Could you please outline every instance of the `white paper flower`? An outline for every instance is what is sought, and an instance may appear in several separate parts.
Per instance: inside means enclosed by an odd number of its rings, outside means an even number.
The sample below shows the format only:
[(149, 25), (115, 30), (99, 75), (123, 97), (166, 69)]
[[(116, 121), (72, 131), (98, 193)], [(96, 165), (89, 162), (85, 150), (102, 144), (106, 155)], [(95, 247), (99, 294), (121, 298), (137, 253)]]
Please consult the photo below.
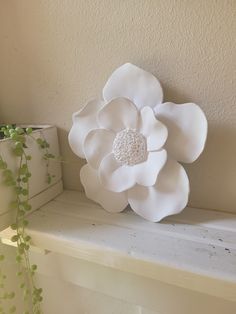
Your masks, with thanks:
[(184, 169), (178, 162), (190, 163), (197, 159), (203, 150), (207, 134), (207, 121), (200, 107), (193, 103), (179, 105), (172, 103), (163, 103), (163, 93), (159, 81), (151, 74), (131, 64), (127, 63), (115, 70), (107, 82), (103, 90), (103, 100), (93, 100), (87, 103), (83, 109), (73, 115), (73, 125), (69, 135), (69, 142), (72, 149), (79, 157), (86, 159), (88, 163), (82, 167), (80, 175), (87, 197), (97, 202), (107, 210), (111, 212), (120, 212), (129, 204), (136, 213), (151, 221), (159, 221), (166, 216), (176, 214), (187, 206), (189, 191), (189, 183), (187, 175)]

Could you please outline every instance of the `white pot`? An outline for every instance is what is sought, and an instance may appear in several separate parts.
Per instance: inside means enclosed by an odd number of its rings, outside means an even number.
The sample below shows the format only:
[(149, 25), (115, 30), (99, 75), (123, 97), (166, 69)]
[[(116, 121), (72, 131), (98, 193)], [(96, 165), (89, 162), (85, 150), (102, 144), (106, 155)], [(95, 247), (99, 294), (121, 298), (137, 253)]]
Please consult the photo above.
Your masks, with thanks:
[[(38, 145), (31, 137), (27, 136), (26, 144), (27, 146), (26, 151), (27, 155), (31, 155), (32, 158), (29, 162), (29, 168), (32, 175), (29, 181), (29, 193), (30, 203), (32, 206), (32, 211), (40, 207), (55, 197), (62, 192), (62, 180), (61, 165), (59, 161), (53, 160), (49, 161), (49, 173), (53, 176), (50, 185), (47, 181), (47, 163), (43, 158), (45, 151), (40, 149)], [(15, 221), (15, 210), (11, 210), (9, 207), (10, 202), (14, 199), (14, 194), (12, 188), (6, 186), (2, 183), (3, 179), (2, 174), (0, 169), (0, 231), (6, 228)], [(58, 142), (57, 131), (56, 127), (52, 126), (32, 125), (24, 125), (20, 127), (25, 127), (40, 128), (32, 132), (32, 136), (35, 138), (41, 138), (46, 140), (50, 145), (49, 152), (56, 156), (60, 155)], [(19, 159), (12, 152), (12, 141), (9, 139), (0, 140), (0, 154), (7, 163), (9, 168), (15, 173), (16, 173), (19, 163)]]

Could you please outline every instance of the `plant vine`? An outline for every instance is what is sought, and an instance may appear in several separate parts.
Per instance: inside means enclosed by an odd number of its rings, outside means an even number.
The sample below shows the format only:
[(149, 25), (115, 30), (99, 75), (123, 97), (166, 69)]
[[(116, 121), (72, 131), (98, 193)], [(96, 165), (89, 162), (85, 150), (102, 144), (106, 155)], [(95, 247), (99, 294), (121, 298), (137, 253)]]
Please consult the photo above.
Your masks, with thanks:
[[(19, 159), (19, 166), (16, 174), (9, 168), (7, 163), (0, 154), (0, 170), (2, 171), (3, 179), (3, 183), (14, 190), (15, 199), (10, 203), (10, 208), (16, 212), (16, 218), (14, 223), (9, 227), (16, 233), (12, 236), (11, 241), (16, 243), (17, 249), (16, 261), (18, 265), (18, 270), (17, 275), (20, 279), (20, 287), (22, 290), (24, 297), (25, 314), (42, 314), (41, 305), (43, 299), (42, 294), (42, 288), (37, 287), (35, 280), (35, 273), (37, 269), (37, 265), (31, 263), (29, 257), (29, 253), (31, 238), (27, 233), (25, 228), (28, 226), (27, 214), (32, 210), (29, 200), (29, 185), (31, 174), (29, 167), (29, 163), (33, 156), (27, 154), (27, 145), (26, 141), (27, 137), (32, 138), (37, 144), (42, 151), (46, 163), (45, 165), (47, 170), (46, 177), (48, 184), (50, 184), (53, 177), (49, 171), (49, 165), (50, 159), (54, 159), (56, 157), (49, 152), (50, 145), (43, 136), (36, 138), (32, 135), (32, 128), (27, 128), (25, 129), (11, 125), (10, 125), (0, 127), (0, 132), (2, 133), (4, 138), (11, 139), (13, 154)], [(12, 313), (16, 313), (16, 307), (12, 304), (7, 311), (3, 309), (2, 304), (4, 300), (12, 300), (15, 296), (15, 292), (8, 292), (5, 287), (6, 276), (5, 276), (0, 267), (0, 314)], [(4, 256), (0, 254), (0, 262), (4, 260)]]

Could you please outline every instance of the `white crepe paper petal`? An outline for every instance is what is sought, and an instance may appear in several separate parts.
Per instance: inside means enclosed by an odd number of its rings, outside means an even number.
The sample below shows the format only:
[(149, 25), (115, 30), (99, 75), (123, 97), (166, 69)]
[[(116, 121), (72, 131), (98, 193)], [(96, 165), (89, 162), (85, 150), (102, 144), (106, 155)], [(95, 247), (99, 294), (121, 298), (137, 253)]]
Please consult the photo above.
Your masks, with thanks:
[(97, 129), (90, 131), (87, 135), (84, 142), (84, 152), (87, 160), (91, 167), (98, 169), (103, 158), (112, 151), (112, 147), (115, 136), (115, 134), (105, 129)]
[(102, 160), (102, 161), (99, 168), (99, 177), (102, 184), (105, 188), (114, 192), (122, 192), (134, 186), (135, 184), (135, 178), (132, 169), (132, 167), (118, 163), (114, 157), (113, 153), (112, 153), (108, 155)]
[(147, 149), (148, 151), (152, 151), (159, 150), (165, 143), (167, 139), (168, 133), (168, 131), (165, 125), (156, 119), (153, 111), (152, 108), (148, 107), (144, 107), (141, 111), (140, 124), (139, 129), (142, 134), (147, 138)]
[(167, 126), (168, 130), (168, 139), (166, 143), (166, 148), (169, 154), (175, 159), (181, 162), (190, 163), (196, 160), (202, 152), (204, 148), (207, 136), (207, 121), (205, 115), (199, 106), (193, 103), (187, 103), (179, 105), (169, 102), (156, 106), (155, 110), (157, 118), (161, 121)]
[(158, 175), (165, 164), (167, 159), (167, 154), (165, 150), (160, 150), (162, 151), (155, 152), (151, 152), (148, 154), (148, 158), (145, 162), (137, 164), (138, 165), (133, 166), (133, 170), (135, 178), (136, 183), (137, 183), (144, 186), (151, 186), (155, 184), (157, 179)]
[(96, 99), (94, 99), (89, 102), (79, 111), (73, 114), (73, 124), (68, 137), (69, 143), (72, 150), (75, 154), (82, 158), (85, 158), (85, 155), (83, 149), (84, 140), (88, 133), (93, 129), (94, 129), (98, 128), (97, 119), (97, 113), (99, 109), (101, 109), (104, 104), (104, 102), (100, 100)]
[(139, 109), (145, 106), (153, 107), (158, 104), (162, 103), (163, 98), (163, 94), (161, 86), (159, 82), (151, 73), (147, 72), (132, 64), (126, 63), (114, 71), (108, 80), (103, 90), (103, 94), (104, 100), (108, 102), (116, 98), (122, 97), (130, 99), (137, 107)]
[(138, 120), (138, 112), (135, 106), (132, 102), (127, 99), (123, 98), (118, 98), (113, 100), (107, 104), (99, 111), (98, 116), (98, 121), (99, 125), (103, 128), (109, 129), (118, 132), (126, 128), (135, 129), (136, 129)]
[(176, 214), (182, 211), (186, 206), (188, 201), (189, 191), (189, 181), (186, 173), (184, 169), (180, 164), (173, 160), (169, 159), (164, 167), (160, 173), (157, 181), (155, 185), (151, 187), (145, 187), (137, 185), (128, 191), (128, 200), (131, 207), (137, 214), (141, 216), (150, 221), (157, 222), (161, 220), (166, 216)]
[(125, 209), (128, 205), (126, 193), (125, 192), (121, 193), (116, 193), (106, 190), (101, 184), (98, 177), (98, 172), (92, 168), (87, 164), (87, 165), (83, 166), (81, 170), (80, 175), (81, 182), (85, 190), (85, 193), (87, 197), (98, 203), (105, 209), (110, 212), (119, 212)]

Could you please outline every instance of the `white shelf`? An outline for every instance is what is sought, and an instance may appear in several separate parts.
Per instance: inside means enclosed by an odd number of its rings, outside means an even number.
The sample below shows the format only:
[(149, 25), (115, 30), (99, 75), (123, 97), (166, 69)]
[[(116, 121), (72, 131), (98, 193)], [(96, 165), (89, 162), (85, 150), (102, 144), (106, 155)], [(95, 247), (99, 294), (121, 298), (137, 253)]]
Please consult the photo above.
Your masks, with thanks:
[[(170, 217), (159, 223), (147, 222), (129, 210), (119, 214), (110, 214), (106, 212), (98, 205), (86, 199), (82, 193), (71, 191), (64, 191), (61, 195), (29, 216), (30, 226), (28, 232), (32, 237), (34, 246), (39, 250), (50, 251), (77, 258), (160, 281), (170, 284), (236, 302), (236, 215), (206, 210), (188, 208), (179, 215)], [(3, 241), (8, 242), (13, 233), (9, 228), (0, 233)]]

